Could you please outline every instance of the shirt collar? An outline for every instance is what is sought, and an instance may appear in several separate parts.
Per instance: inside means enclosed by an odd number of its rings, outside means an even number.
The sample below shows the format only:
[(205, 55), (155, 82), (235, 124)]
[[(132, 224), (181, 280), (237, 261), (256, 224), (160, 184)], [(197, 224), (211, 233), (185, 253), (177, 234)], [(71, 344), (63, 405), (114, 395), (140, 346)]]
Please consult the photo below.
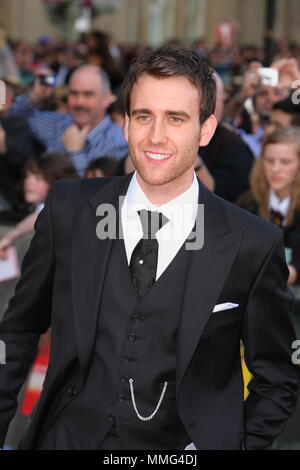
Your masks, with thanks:
[(174, 215), (178, 210), (183, 212), (187, 206), (192, 207), (192, 216), (195, 220), (198, 206), (199, 190), (199, 185), (195, 173), (194, 174), (194, 178), (191, 186), (183, 193), (174, 199), (165, 204), (159, 206), (151, 203), (141, 188), (137, 180), (135, 171), (130, 183), (125, 197), (126, 205), (128, 215), (132, 215), (138, 211), (143, 209), (151, 211), (156, 211), (160, 212), (172, 222), (174, 219)]
[(271, 209), (280, 213), (283, 217), (287, 217), (291, 199), (289, 196), (282, 200), (281, 201), (272, 189), (270, 189), (269, 202), (269, 207), (270, 211)]

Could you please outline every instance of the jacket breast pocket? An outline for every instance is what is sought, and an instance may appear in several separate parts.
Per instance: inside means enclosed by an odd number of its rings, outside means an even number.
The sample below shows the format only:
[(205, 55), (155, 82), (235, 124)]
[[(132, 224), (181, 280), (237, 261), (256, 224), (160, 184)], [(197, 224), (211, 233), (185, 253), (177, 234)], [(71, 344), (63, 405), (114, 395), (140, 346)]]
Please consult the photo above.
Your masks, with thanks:
[(221, 310), (217, 312), (211, 313), (211, 314), (207, 323), (206, 328), (207, 329), (221, 327), (239, 320), (241, 319), (243, 312), (243, 306), (244, 305), (240, 304), (236, 307), (234, 307), (229, 309)]

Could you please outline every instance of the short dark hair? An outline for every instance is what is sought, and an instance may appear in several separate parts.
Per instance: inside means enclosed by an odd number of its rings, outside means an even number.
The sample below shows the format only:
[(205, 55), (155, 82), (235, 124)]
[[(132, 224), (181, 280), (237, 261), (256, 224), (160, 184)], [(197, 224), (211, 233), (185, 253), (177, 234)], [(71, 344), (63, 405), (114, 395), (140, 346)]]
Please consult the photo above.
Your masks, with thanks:
[(113, 157), (100, 157), (91, 161), (85, 171), (85, 176), (89, 172), (93, 172), (98, 169), (102, 171), (105, 176), (114, 176), (115, 173), (117, 169), (118, 163), (119, 163), (117, 159)]
[(41, 174), (46, 181), (51, 185), (56, 181), (60, 179), (73, 178), (78, 177), (77, 173), (73, 165), (70, 161), (68, 157), (62, 154), (54, 152), (44, 152), (39, 155), (36, 155), (29, 159), (26, 164), (24, 169), (25, 175), (28, 171), (35, 174)]
[(199, 94), (200, 102), (200, 123), (202, 124), (206, 121), (208, 117), (214, 113), (216, 105), (216, 84), (214, 76), (214, 72), (206, 60), (200, 57), (193, 51), (186, 49), (167, 46), (164, 46), (149, 52), (147, 52), (133, 62), (123, 83), (123, 96), (126, 113), (130, 116), (130, 98), (133, 87), (141, 76), (147, 74), (157, 78), (164, 78), (182, 76), (188, 79), (192, 85), (196, 88)]

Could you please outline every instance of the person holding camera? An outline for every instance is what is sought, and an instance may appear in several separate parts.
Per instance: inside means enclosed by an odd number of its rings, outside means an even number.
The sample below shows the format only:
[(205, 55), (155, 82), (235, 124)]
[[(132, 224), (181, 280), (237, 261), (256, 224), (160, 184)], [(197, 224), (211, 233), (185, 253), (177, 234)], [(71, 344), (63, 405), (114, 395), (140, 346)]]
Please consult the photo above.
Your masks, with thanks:
[(265, 129), (268, 124), (275, 104), (289, 97), (293, 88), (293, 84), (299, 80), (300, 76), (300, 72), (299, 67), (295, 59), (281, 59), (273, 62), (269, 68), (263, 67), (261, 63), (257, 61), (253, 61), (249, 66), (243, 77), (241, 90), (227, 103), (224, 114), (224, 118), (232, 123), (239, 133), (241, 137), (250, 148), (255, 157), (258, 158), (261, 152), (265, 133)]
[(112, 100), (112, 96), (108, 76), (101, 68), (91, 65), (83, 65), (74, 71), (70, 79), (68, 99), (68, 105), (69, 113), (61, 113), (40, 110), (40, 106), (52, 95), (55, 85), (54, 73), (48, 69), (39, 69), (32, 90), (16, 98), (10, 109), (8, 114), (12, 116), (21, 116), (27, 118), (32, 133), (44, 146), (47, 152), (57, 152), (67, 154), (77, 171), (79, 175), (83, 175), (90, 161), (97, 157), (109, 155), (121, 160), (128, 152), (127, 143), (121, 129), (111, 120), (106, 111)]

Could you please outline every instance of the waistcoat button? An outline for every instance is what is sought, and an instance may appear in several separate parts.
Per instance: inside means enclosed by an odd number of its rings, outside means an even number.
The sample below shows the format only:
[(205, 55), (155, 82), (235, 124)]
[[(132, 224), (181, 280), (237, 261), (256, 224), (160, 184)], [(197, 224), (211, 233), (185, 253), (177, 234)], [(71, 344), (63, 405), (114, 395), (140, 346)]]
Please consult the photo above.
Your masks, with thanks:
[(133, 331), (132, 333), (130, 333), (128, 337), (130, 341), (135, 341), (136, 339), (136, 335)]
[(136, 313), (132, 315), (132, 320), (136, 321), (136, 322), (141, 320), (141, 318), (139, 314), (137, 313)]
[(76, 396), (78, 392), (77, 388), (75, 386), (71, 385), (71, 387), (70, 385), (67, 391), (68, 395), (72, 396)]

